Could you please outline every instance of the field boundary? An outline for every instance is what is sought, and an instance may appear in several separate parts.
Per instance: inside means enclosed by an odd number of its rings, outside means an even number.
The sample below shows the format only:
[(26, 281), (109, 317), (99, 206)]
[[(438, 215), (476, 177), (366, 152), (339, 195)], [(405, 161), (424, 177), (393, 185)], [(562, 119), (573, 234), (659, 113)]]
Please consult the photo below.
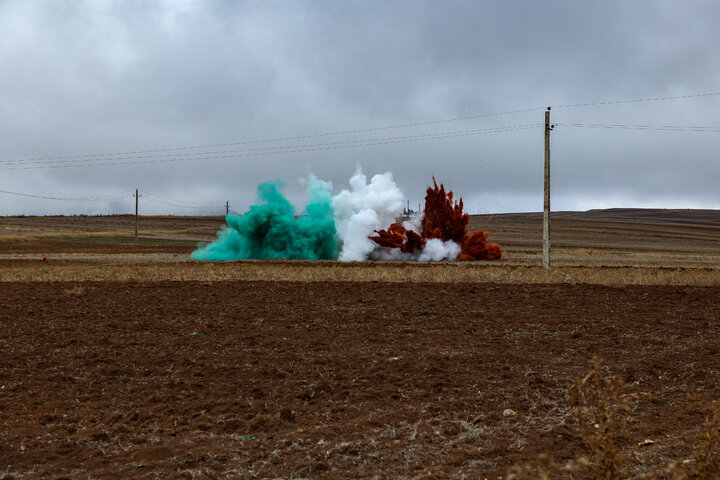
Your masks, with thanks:
[(538, 266), (509, 266), (493, 264), (384, 262), (346, 263), (326, 261), (317, 262), (301, 261), (243, 261), (220, 263), (178, 262), (101, 264), (70, 261), (44, 262), (28, 260), (24, 261), (0, 261), (0, 282), (53, 282), (112, 281), (142, 283), (162, 281), (237, 281), (344, 282), (435, 283), (556, 284), (720, 286), (720, 268), (650, 267), (555, 267), (549, 272)]

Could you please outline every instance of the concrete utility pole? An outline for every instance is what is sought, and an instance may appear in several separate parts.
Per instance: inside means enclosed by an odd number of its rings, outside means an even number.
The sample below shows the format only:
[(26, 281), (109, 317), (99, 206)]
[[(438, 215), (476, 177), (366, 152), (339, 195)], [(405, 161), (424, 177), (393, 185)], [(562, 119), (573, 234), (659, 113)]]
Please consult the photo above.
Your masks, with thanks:
[(226, 201), (226, 215), (230, 214), (229, 213), (229, 201)]
[(545, 139), (544, 162), (544, 197), (543, 220), (543, 265), (545, 269), (550, 269), (550, 133), (554, 126), (550, 124), (550, 111), (551, 107), (548, 107), (545, 113)]
[(135, 195), (135, 243), (138, 243), (138, 201), (139, 197), (138, 190), (137, 188), (134, 197)]

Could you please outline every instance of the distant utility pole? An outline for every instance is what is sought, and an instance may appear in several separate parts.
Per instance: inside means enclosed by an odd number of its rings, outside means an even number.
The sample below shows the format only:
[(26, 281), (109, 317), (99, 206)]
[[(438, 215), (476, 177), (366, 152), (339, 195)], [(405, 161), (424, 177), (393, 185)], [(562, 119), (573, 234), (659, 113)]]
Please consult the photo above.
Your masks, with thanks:
[(136, 189), (136, 191), (134, 195), (135, 199), (135, 243), (138, 243), (138, 202), (139, 196), (138, 189)]
[(229, 213), (229, 201), (226, 201), (226, 215), (230, 214)]
[(544, 162), (544, 197), (543, 220), (543, 265), (545, 269), (550, 269), (550, 133), (554, 127), (550, 122), (550, 113), (551, 107), (547, 107), (545, 114), (545, 139)]

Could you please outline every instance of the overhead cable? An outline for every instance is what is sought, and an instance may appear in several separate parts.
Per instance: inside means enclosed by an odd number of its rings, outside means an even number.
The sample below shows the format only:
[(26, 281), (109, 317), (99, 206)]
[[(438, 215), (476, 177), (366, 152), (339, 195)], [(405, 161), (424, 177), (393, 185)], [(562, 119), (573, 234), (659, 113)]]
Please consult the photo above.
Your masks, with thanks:
[(540, 124), (527, 124), (512, 126), (478, 129), (433, 133), (417, 135), (357, 140), (349, 140), (338, 142), (293, 145), (247, 149), (212, 151), (189, 153), (171, 153), (155, 155), (146, 155), (100, 159), (51, 160), (43, 161), (38, 160), (14, 161), (0, 161), (0, 169), (3, 169), (3, 165), (24, 165), (31, 164), (46, 165), (64, 163), (78, 163), (87, 162), (128, 160), (173, 157), (187, 157), (201, 155), (214, 155), (253, 152), (268, 152), (302, 148), (323, 147), (342, 145), (360, 145), (370, 142), (392, 142), (405, 139), (409, 141), (431, 139), (435, 137), (446, 138), (450, 136), (461, 136), (500, 132), (510, 129), (538, 126)]
[(155, 199), (173, 203), (176, 204), (184, 204), (197, 207), (198, 206), (203, 206), (207, 205), (200, 202), (196, 202), (184, 200), (177, 199), (153, 193), (143, 189), (140, 189), (141, 194), (147, 198), (155, 198)]
[(394, 125), (314, 134), (263, 139), (226, 143), (156, 149), (131, 151), (111, 153), (87, 154), (64, 156), (38, 157), (23, 159), (0, 160), (0, 163), (9, 163), (54, 160), (68, 160), (86, 158), (111, 157), (123, 155), (129, 155), (202, 149), (241, 145), (287, 141), (330, 136), (335, 136), (410, 127), (423, 126), (467, 120), (500, 116), (545, 109), (545, 107), (535, 107), (531, 108), (453, 118), (447, 119)]
[(180, 208), (198, 210), (205, 210), (203, 211), (212, 210), (219, 210), (225, 206), (217, 205), (208, 206), (210, 205), (202, 206), (191, 206), (176, 204), (175, 203), (162, 201), (154, 198), (145, 198), (146, 201), (153, 203), (176, 207)]
[[(473, 115), (437, 120), (399, 124), (375, 127), (328, 132), (305, 135), (281, 137), (225, 143), (141, 150), (128, 151), (109, 153), (82, 154), (78, 155), (36, 157), (24, 159), (18, 159), (0, 160), (0, 164), (14, 164), (38, 162), (47, 163), (45, 161), (89, 159), (96, 160), (107, 156), (117, 161), (116, 157), (127, 155), (135, 155), (151, 153), (174, 152), (189, 150), (197, 150), (222, 147), (287, 141), (321, 137), (345, 135), (403, 128), (415, 127), (493, 117), (543, 110), (547, 107), (543, 106), (518, 109), (499, 112)], [(582, 103), (549, 105), (554, 108), (567, 108), (634, 103), (661, 101), (702, 97), (719, 96), (720, 92), (711, 92), (697, 94), (605, 101)]]
[[(199, 152), (195, 155), (206, 155), (218, 153), (233, 153), (229, 154), (204, 156), (187, 156), (187, 154), (176, 154), (172, 158), (148, 159), (154, 157), (133, 157), (114, 159), (110, 159), (106, 162), (90, 163), (78, 163), (80, 162), (61, 164), (46, 164), (27, 166), (13, 166), (7, 167), (0, 165), (0, 170), (17, 170), (86, 167), (160, 163), (246, 157), (328, 150), (352, 148), (429, 140), (452, 138), (466, 136), (499, 133), (536, 128), (543, 125), (538, 123), (486, 129), (461, 131), (420, 135), (340, 142), (321, 144), (298, 145), (283, 147), (273, 147), (262, 149), (236, 150), (225, 152)], [(160, 155), (157, 157), (169, 157), (169, 155)]]
[(565, 108), (591, 106), (608, 105), (619, 104), (636, 103), (649, 102), (670, 100), (691, 98), (700, 97), (719, 96), (720, 92), (712, 92), (710, 93), (704, 93), (687, 95), (673, 96), (659, 97), (638, 99), (605, 101), (586, 103), (550, 105), (553, 108)]
[(720, 127), (716, 126), (688, 126), (666, 125), (641, 125), (619, 124), (607, 124), (585, 123), (554, 123), (554, 126), (558, 127), (576, 127), (593, 128), (616, 129), (650, 130), (675, 131), (690, 131), (716, 133), (720, 133)]
[(116, 197), (120, 197), (133, 191), (129, 190), (112, 194), (103, 195), (88, 197), (54, 197), (37, 195), (1, 190), (0, 193), (11, 195), (34, 198), (42, 199), (66, 201), (106, 201)]

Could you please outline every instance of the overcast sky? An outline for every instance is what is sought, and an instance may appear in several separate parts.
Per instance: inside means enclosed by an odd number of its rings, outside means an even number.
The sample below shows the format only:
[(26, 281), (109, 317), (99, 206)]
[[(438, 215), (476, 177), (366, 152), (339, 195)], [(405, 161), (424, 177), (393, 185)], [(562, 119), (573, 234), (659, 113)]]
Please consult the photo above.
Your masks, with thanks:
[[(359, 165), (368, 175), (390, 171), (414, 207), (421, 201), (433, 175), (464, 198), (469, 212), (542, 211), (543, 119), (545, 106), (720, 92), (720, 3), (715, 1), (417, 1), (220, 1), (198, 0), (134, 1), (65, 1), (3, 0), (0, 4), (0, 190), (52, 197), (90, 197), (124, 192), (118, 197), (100, 201), (43, 200), (0, 193), (0, 214), (115, 213), (135, 211), (131, 190), (141, 189), (141, 213), (205, 213), (188, 207), (212, 206), (218, 214), (227, 200), (240, 213), (253, 202), (255, 186), (263, 180), (285, 180), (290, 198), (303, 202), (302, 178), (312, 173), (341, 189)], [(559, 126), (552, 132), (552, 210), (579, 210), (614, 207), (720, 208), (720, 133), (586, 128)], [(570, 123), (719, 126), (720, 95), (682, 99), (552, 109), (552, 123)], [(534, 128), (431, 140), (275, 154), (265, 149), (292, 145), (291, 150), (318, 149), (309, 145), (529, 125)], [(459, 121), (243, 145), (238, 143), (434, 121), (535, 108), (535, 110)], [(237, 145), (100, 157), (77, 156), (224, 144)], [(11, 161), (64, 156), (75, 158), (24, 162)], [(119, 162), (145, 162), (120, 165), (90, 166)]]

